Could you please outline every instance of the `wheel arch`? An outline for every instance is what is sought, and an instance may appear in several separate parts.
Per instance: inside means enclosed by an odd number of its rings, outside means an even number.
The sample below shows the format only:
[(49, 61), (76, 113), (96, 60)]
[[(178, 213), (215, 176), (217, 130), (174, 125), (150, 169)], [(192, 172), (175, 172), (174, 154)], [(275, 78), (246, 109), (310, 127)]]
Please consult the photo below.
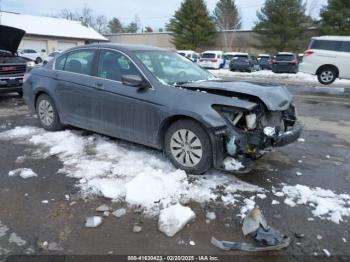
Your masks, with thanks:
[(316, 70), (316, 75), (318, 75), (321, 70), (328, 67), (334, 68), (336, 71), (336, 76), (338, 79), (339, 75), (339, 71), (338, 67), (332, 64), (325, 64), (321, 66)]

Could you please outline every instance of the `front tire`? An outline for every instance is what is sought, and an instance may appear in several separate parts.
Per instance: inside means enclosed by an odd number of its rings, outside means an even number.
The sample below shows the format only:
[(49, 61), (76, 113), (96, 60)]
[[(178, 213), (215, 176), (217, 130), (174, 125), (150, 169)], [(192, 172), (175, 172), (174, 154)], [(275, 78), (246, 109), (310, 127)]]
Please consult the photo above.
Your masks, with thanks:
[(337, 73), (335, 69), (336, 68), (329, 67), (325, 67), (321, 69), (317, 72), (318, 80), (321, 84), (325, 85), (329, 85), (333, 83), (336, 79), (337, 77)]
[(47, 95), (43, 94), (38, 97), (38, 98), (36, 102), (36, 110), (40, 124), (43, 128), (49, 131), (59, 131), (65, 128), (62, 124), (61, 124), (57, 110), (54, 104), (52, 99)]
[(164, 146), (166, 154), (174, 166), (189, 173), (196, 174), (201, 174), (207, 171), (212, 166), (213, 160), (212, 149), (210, 139), (207, 133), (200, 124), (192, 120), (184, 119), (176, 122), (169, 127), (165, 136)]

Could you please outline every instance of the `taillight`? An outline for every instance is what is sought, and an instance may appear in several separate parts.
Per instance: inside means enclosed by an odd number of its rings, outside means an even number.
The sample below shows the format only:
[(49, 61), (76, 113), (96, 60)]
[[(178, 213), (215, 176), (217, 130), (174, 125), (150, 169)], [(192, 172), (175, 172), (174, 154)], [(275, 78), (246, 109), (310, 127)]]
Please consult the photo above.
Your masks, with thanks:
[(311, 50), (307, 50), (304, 52), (304, 56), (308, 56), (314, 54), (315, 52)]
[(277, 64), (277, 61), (276, 60), (272, 60), (273, 65), (274, 64)]
[(31, 72), (26, 72), (23, 77), (23, 83), (27, 81), (29, 78), (31, 74), (29, 73)]
[(219, 60), (215, 59), (211, 59), (212, 62), (217, 62)]
[(288, 63), (292, 64), (297, 64), (297, 60), (293, 60)]

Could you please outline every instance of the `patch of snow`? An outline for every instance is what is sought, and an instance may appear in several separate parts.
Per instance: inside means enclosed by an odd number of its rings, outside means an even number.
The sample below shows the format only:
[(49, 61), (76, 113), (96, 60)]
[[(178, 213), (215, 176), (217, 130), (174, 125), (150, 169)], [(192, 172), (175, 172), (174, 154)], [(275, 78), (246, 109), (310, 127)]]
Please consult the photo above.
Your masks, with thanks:
[(297, 177), (298, 176), (302, 176), (303, 174), (304, 173), (297, 171), (299, 172), (296, 172)]
[[(84, 136), (82, 131), (74, 131), (48, 132), (40, 128), (32, 127), (18, 127), (0, 133), (0, 140), (12, 140), (16, 143), (35, 145), (39, 149), (34, 153), (36, 157), (45, 158), (55, 154), (63, 164), (63, 168), (59, 170), (59, 174), (63, 174), (77, 179), (77, 184), (81, 191), (83, 197), (91, 195), (102, 196), (117, 201), (126, 201), (128, 205), (140, 207), (147, 213), (151, 215), (158, 215), (160, 210), (176, 203), (188, 203), (192, 201), (203, 203), (214, 201), (221, 198), (224, 205), (238, 205), (242, 204), (242, 197), (236, 192), (259, 193), (266, 191), (260, 187), (244, 182), (231, 175), (216, 171), (211, 171), (202, 176), (187, 176), (184, 171), (175, 169), (171, 164), (160, 152), (125, 142), (113, 140), (96, 134)], [(222, 196), (222, 191), (218, 191), (217, 188), (223, 188), (226, 196)], [(237, 163), (235, 167), (240, 168), (242, 163)]]
[(276, 128), (274, 127), (265, 127), (263, 130), (264, 134), (269, 137), (271, 137), (275, 135), (276, 133)]
[(206, 218), (209, 220), (215, 220), (216, 219), (216, 215), (215, 212), (207, 212), (206, 214)]
[(197, 244), (193, 241), (191, 241), (188, 243), (192, 246), (195, 246)]
[(271, 202), (272, 205), (276, 205), (280, 204), (280, 202), (276, 200), (272, 200), (272, 204)]
[(140, 225), (136, 224), (134, 224), (133, 228), (133, 232), (136, 233), (140, 233), (142, 231), (142, 227)]
[(195, 219), (195, 213), (188, 207), (183, 206), (180, 204), (176, 204), (172, 206), (171, 206), (160, 211), (159, 219), (158, 224), (159, 230), (165, 234), (169, 237), (172, 237), (183, 228), (186, 224)]
[(26, 244), (26, 241), (24, 240), (15, 233), (11, 233), (8, 241), (10, 242), (8, 243), (14, 243), (18, 246), (22, 246)]
[(43, 200), (42, 203), (45, 204), (49, 203), (49, 201), (47, 200)]
[(277, 192), (273, 194), (278, 197), (283, 197), (284, 195), (284, 193), (282, 192)]
[(344, 243), (348, 243), (347, 242), (346, 238), (342, 238), (342, 240)]
[(226, 157), (223, 162), (223, 167), (225, 170), (232, 171), (237, 171), (243, 168), (245, 168), (244, 167), (241, 162), (231, 157)]
[(257, 194), (256, 196), (261, 199), (263, 199), (267, 198), (266, 194)]
[(330, 155), (326, 155), (326, 158), (329, 159), (331, 158)]
[(126, 209), (122, 208), (120, 209), (119, 209), (113, 212), (112, 215), (113, 215), (118, 218), (119, 218), (125, 215), (126, 213)]
[(298, 163), (303, 163), (303, 161), (302, 160), (298, 160)]
[(102, 217), (98, 216), (95, 216), (91, 217), (87, 217), (86, 220), (85, 227), (92, 228), (98, 227), (98, 226), (102, 224)]
[(316, 236), (317, 240), (322, 240), (322, 236), (320, 235), (318, 235)]
[(305, 141), (305, 139), (303, 138), (298, 138), (298, 140), (297, 141), (301, 143), (304, 143)]
[(32, 177), (37, 177), (37, 175), (32, 169), (26, 168), (18, 168), (20, 169), (16, 169), (9, 172), (8, 175), (11, 177), (15, 176), (19, 176), (24, 179), (26, 179)]
[(284, 201), (285, 204), (290, 206), (291, 207), (295, 207), (296, 205), (296, 203), (292, 200), (290, 198), (286, 198)]
[(111, 210), (110, 209), (110, 207), (106, 205), (100, 205), (100, 206), (96, 208), (97, 213), (98, 212), (103, 212)]
[(254, 209), (256, 203), (254, 203), (256, 202), (250, 199), (244, 199), (244, 206), (241, 208), (240, 213), (240, 214), (236, 216), (241, 216), (239, 217), (244, 218), (246, 216), (247, 212), (253, 209)]
[(309, 218), (306, 220), (310, 221), (314, 221), (316, 219), (312, 218)]
[(1, 220), (0, 223), (0, 238), (1, 238), (6, 235), (6, 234), (9, 229), (6, 225), (2, 224)]
[(323, 249), (323, 251), (328, 258), (329, 256), (330, 258), (331, 254), (327, 249)]
[(327, 219), (338, 224), (343, 221), (343, 217), (350, 217), (350, 195), (346, 194), (337, 194), (330, 190), (323, 189), (318, 187), (314, 188), (310, 188), (306, 186), (302, 185), (296, 185), (294, 186), (284, 186), (282, 190), (287, 197), (285, 201), (286, 204), (294, 203), (300, 205), (308, 205), (314, 208), (311, 213), (316, 217)]

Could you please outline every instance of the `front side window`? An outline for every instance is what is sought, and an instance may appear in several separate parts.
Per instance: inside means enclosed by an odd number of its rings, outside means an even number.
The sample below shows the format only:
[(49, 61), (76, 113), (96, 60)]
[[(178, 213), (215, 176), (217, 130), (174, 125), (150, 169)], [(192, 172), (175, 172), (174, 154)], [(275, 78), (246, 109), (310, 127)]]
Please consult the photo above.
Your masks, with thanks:
[(99, 60), (97, 76), (103, 78), (116, 81), (121, 81), (122, 75), (141, 75), (139, 71), (130, 59), (124, 55), (118, 52), (110, 50), (101, 50)]
[(93, 62), (95, 51), (93, 50), (80, 50), (78, 51), (74, 51), (69, 53), (65, 63), (64, 70), (65, 71), (82, 74), (86, 75), (90, 75), (91, 73)]
[(175, 85), (180, 83), (184, 83), (198, 81), (203, 81), (208, 80), (215, 79), (215, 77), (194, 63), (180, 55), (176, 53), (165, 51), (135, 51), (136, 55), (139, 59), (147, 68), (159, 81), (168, 85)]
[(326, 50), (331, 51), (339, 51), (341, 44), (341, 42), (340, 41), (322, 40), (313, 40), (310, 46), (310, 49)]
[(58, 70), (64, 70), (64, 68), (66, 61), (67, 55), (63, 55), (59, 57), (58, 57), (55, 62), (55, 69)]

